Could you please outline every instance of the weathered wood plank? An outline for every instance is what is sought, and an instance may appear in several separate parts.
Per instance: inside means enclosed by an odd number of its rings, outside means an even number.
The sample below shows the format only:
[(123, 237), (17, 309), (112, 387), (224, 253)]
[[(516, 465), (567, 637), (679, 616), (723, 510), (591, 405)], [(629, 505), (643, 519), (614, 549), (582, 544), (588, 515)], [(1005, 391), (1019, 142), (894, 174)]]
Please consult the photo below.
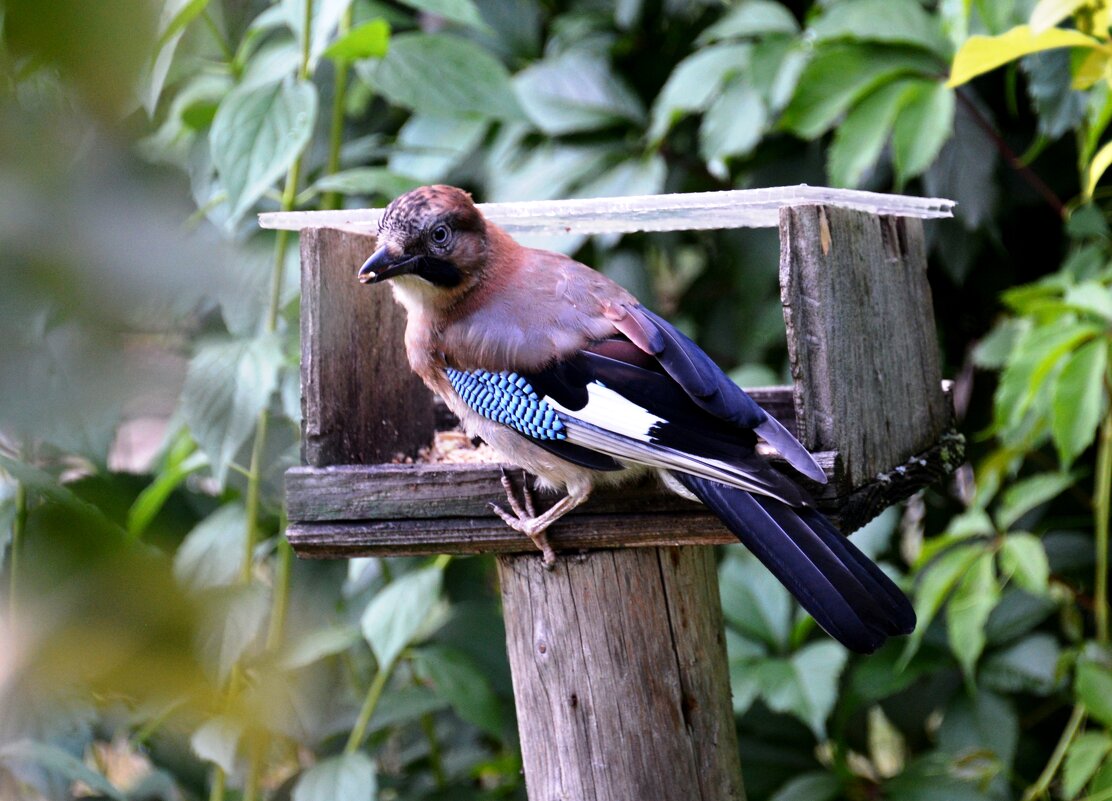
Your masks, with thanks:
[(795, 393), (795, 403), (801, 441), (812, 450), (838, 450), (852, 485), (858, 486), (933, 445), (950, 425), (948, 406), (940, 390), (940, 370), (921, 221), (883, 217), (840, 208), (809, 206), (781, 210), (781, 292)]
[(309, 465), (364, 464), (389, 461), (397, 452), (412, 454), (431, 439), (435, 421), (431, 394), (409, 369), (403, 343), (405, 314), (386, 287), (363, 287), (355, 279), (357, 269), (374, 248), (374, 236), (330, 229), (308, 229), (301, 234), (302, 460)]
[(553, 571), (543, 570), (539, 557), (500, 556), (499, 567), (527, 790), (534, 800), (619, 801), (650, 799), (657, 801), (742, 801), (736, 734), (728, 702), (729, 683), (713, 552), (705, 548), (599, 551), (559, 561)]

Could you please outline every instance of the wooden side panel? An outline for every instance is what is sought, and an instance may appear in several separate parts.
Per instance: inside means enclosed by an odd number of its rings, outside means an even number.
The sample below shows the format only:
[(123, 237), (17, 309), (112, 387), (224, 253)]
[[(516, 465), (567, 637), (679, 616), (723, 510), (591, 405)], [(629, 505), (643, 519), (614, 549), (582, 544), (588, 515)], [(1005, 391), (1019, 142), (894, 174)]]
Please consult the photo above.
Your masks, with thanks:
[(949, 409), (941, 390), (940, 369), (921, 220), (879, 216), (851, 210), (808, 205), (781, 210), (781, 292), (794, 385), (797, 422), (802, 442), (812, 450), (838, 450), (851, 487), (858, 487), (933, 446), (949, 426)]
[(374, 249), (375, 237), (336, 229), (307, 229), (301, 232), (302, 454), (304, 463), (316, 467), (338, 464), (366, 464), (386, 462), (399, 452), (411, 454), (431, 440), (434, 424), (432, 395), (408, 367), (403, 344), (405, 314), (386, 286), (363, 286), (355, 279), (358, 268)]
[(552, 571), (543, 570), (539, 556), (506, 556), (498, 558), (527, 789), (531, 800), (626, 801), (639, 798), (660, 801), (739, 801), (743, 798), (737, 742), (730, 706), (728, 672), (712, 548), (603, 550), (561, 559)]

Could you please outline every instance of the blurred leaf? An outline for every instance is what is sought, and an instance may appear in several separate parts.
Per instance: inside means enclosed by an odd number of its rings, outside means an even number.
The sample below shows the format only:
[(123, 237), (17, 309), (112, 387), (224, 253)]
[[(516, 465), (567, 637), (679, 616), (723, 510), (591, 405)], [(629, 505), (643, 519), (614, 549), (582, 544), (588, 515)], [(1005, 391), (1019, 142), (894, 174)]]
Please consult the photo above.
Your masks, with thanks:
[(174, 557), (174, 575), (178, 582), (191, 591), (196, 592), (211, 588), (231, 585), (239, 578), (243, 567), (247, 519), (246, 512), (241, 503), (235, 502), (223, 505), (199, 523), (185, 538)]
[(258, 583), (212, 588), (204, 596), (205, 618), (201, 628), (198, 646), (205, 663), (221, 682), (225, 681), (232, 668), (255, 643), (262, 631), (264, 623), (269, 612), (269, 589)]
[(841, 782), (838, 776), (832, 773), (820, 772), (804, 774), (792, 779), (777, 791), (769, 801), (832, 801), (840, 797), (842, 792)]
[(1112, 322), (1112, 287), (1103, 284), (1094, 280), (1088, 280), (1069, 287), (1066, 291), (1064, 299), (1066, 304), (1076, 309), (1094, 314), (1108, 322)]
[(373, 801), (377, 796), (377, 780), (374, 762), (365, 754), (359, 751), (327, 759), (315, 765), (299, 777), (293, 789), (291, 797), (293, 801)]
[(1096, 647), (1092, 646), (1086, 648), (1077, 664), (1075, 686), (1075, 693), (1091, 716), (1107, 727), (1112, 727), (1112, 671), (1107, 654)]
[(893, 157), (898, 182), (902, 183), (923, 173), (937, 158), (943, 146), (953, 133), (955, 102), (954, 91), (937, 82), (919, 82), (905, 99), (905, 103), (895, 122), (892, 139)]
[(930, 623), (946, 598), (975, 562), (988, 552), (982, 543), (959, 543), (926, 565), (918, 578), (915, 594), (914, 606), (918, 622), (915, 630), (907, 641), (902, 660), (904, 665), (916, 651)]
[(760, 91), (770, 114), (778, 114), (791, 99), (803, 70), (810, 56), (809, 50), (796, 39), (772, 38), (759, 41), (754, 44), (750, 70), (747, 76), (754, 87)]
[(947, 627), (951, 649), (957, 658), (966, 676), (971, 680), (974, 672), (974, 667), (984, 648), (985, 642), (985, 624), (992, 610), (999, 603), (1000, 589), (996, 579), (993, 554), (988, 551), (982, 551), (957, 583), (947, 606)]
[(885, 797), (893, 801), (996, 801), (996, 797), (978, 787), (974, 781), (961, 779), (954, 775), (950, 765), (952, 760), (943, 754), (932, 752), (915, 760), (900, 774), (889, 780), (884, 786)]
[(939, 748), (957, 757), (974, 755), (979, 751), (988, 751), (999, 761), (999, 769), (994, 771), (996, 778), (1001, 779), (1010, 771), (1015, 758), (1019, 735), (1019, 720), (1012, 701), (984, 689), (973, 695), (958, 693), (944, 712), (943, 722), (938, 731)]
[[(719, 163), (730, 157), (748, 155), (760, 141), (767, 127), (768, 115), (764, 102), (759, 93), (746, 80), (738, 79), (730, 83), (711, 105), (704, 117), (700, 130), (700, 154), (708, 164)], [(725, 174), (724, 168), (720, 173)]]
[(1032, 534), (1020, 532), (1005, 536), (999, 554), (1001, 572), (1019, 587), (1033, 594), (1039, 595), (1047, 593), (1049, 567), (1046, 552), (1040, 539)]
[(432, 613), (441, 595), (443, 576), (442, 568), (427, 567), (406, 574), (396, 579), (381, 590), (369, 603), (362, 616), (362, 632), (375, 654), (380, 670), (388, 669), (414, 637)]
[(1039, 0), (1032, 11), (1029, 22), (1032, 32), (1037, 34), (1053, 27), (1076, 11), (1085, 4), (1087, 0)]
[(236, 88), (241, 92), (268, 87), (272, 88), (276, 84), (285, 80), (294, 80), (301, 64), (301, 51), (297, 43), (292, 37), (280, 35), (267, 40), (246, 63), (243, 73)]
[(750, 63), (751, 46), (747, 44), (719, 44), (701, 49), (679, 63), (671, 73), (654, 102), (651, 115), (651, 121), (647, 136), (650, 142), (658, 144), (683, 114), (705, 110), (716, 96), (721, 86), (734, 75), (746, 71)]
[(308, 70), (311, 75), (333, 36), (342, 17), (353, 0), (280, 0), (281, 6), (285, 13), (287, 24), (299, 42), (299, 51), (303, 49), (306, 34), (304, 30), (306, 9), (306, 3), (311, 2), (310, 39), (308, 51)]
[(1112, 141), (1106, 143), (1096, 152), (1087, 168), (1084, 197), (1087, 201), (1092, 197), (1097, 184), (1109, 166), (1112, 166)]
[(972, 353), (973, 361), (978, 367), (998, 370), (1004, 367), (1007, 363), (1018, 339), (1030, 326), (1030, 321), (1020, 318), (1008, 317), (997, 323), (986, 336), (977, 343)]
[(219, 483), (224, 484), (229, 464), (253, 430), (258, 414), (266, 408), (277, 383), (279, 372), (284, 360), (277, 336), (269, 335), (247, 340), (219, 340), (203, 343), (191, 361), (181, 397), (181, 412), (193, 435), (210, 460), (214, 476)]
[(279, 660), (279, 665), (286, 670), (296, 670), (314, 663), (322, 659), (345, 651), (360, 640), (360, 632), (355, 626), (332, 626), (312, 629), (285, 646)]
[(1107, 732), (1083, 732), (1071, 743), (1066, 755), (1063, 768), (1062, 795), (1068, 801), (1076, 797), (1094, 775), (1107, 754), (1112, 750), (1112, 739)]
[(1085, 344), (1067, 358), (1053, 390), (1051, 430), (1061, 463), (1067, 468), (1093, 441), (1107, 402), (1105, 383), (1110, 345), (1108, 339), (1099, 339)]
[(170, 496), (190, 475), (209, 465), (206, 455), (195, 450), (183, 459), (168, 464), (156, 474), (154, 480), (138, 496), (128, 512), (127, 526), (129, 535), (133, 538), (140, 538), (163, 507)]
[(483, 20), (476, 6), (472, 0), (400, 0), (406, 5), (418, 10), (441, 17), (447, 20), (482, 30), (489, 31), (491, 30)]
[(488, 123), (482, 120), (462, 117), (440, 117), (414, 113), (408, 118), (399, 131), (389, 157), (388, 168), (392, 173), (408, 176), (423, 183), (432, 183), (445, 180), (451, 170), (461, 163), (479, 144), (488, 128)]
[(867, 96), (848, 113), (845, 119), (835, 132), (833, 141), (829, 150), (827, 171), (832, 185), (840, 187), (857, 187), (868, 170), (875, 164), (888, 138), (900, 109), (907, 101), (915, 84), (909, 81), (896, 80), (882, 86)]
[(806, 723), (819, 740), (825, 738), (825, 722), (837, 699), (838, 681), (849, 653), (836, 642), (827, 640), (808, 644), (787, 659), (772, 659), (753, 663), (753, 669), (764, 700), (773, 711), (789, 713)]
[(1035, 34), (1028, 25), (1020, 25), (998, 36), (971, 36), (955, 54), (948, 86), (955, 87), (965, 83), (979, 75), (1034, 52), (1062, 47), (1081, 47), (1092, 48), (1101, 46), (1099, 41), (1078, 31), (1055, 28)]
[(1002, 601), (992, 612), (986, 625), (986, 637), (989, 644), (1007, 643), (1029, 632), (1042, 622), (1056, 610), (1057, 604), (1053, 599), (1043, 596), (1035, 596), (1013, 587), (1005, 590)]
[(404, 723), (415, 721), (424, 715), (448, 709), (450, 705), (449, 700), (437, 695), (424, 687), (411, 686), (393, 690), (383, 695), (369, 725), (372, 732), (386, 730)]
[[(1019, 65), (1027, 77), (1026, 85), (1028, 95), (1038, 115), (1037, 132), (1053, 140), (1069, 131), (1080, 127), (1085, 115), (1087, 97), (1082, 93), (1071, 89), (1072, 80), (1069, 51), (1057, 50), (1038, 53), (1022, 58)], [(1103, 59), (1107, 59), (1108, 53), (1102, 53)]]
[(721, 40), (763, 36), (776, 33), (793, 34), (798, 32), (799, 26), (790, 10), (780, 3), (769, 0), (742, 0), (744, 1), (728, 9), (722, 17), (703, 31), (696, 39), (696, 43), (700, 45), (710, 44)]
[(644, 123), (645, 112), (639, 100), (619, 76), (614, 74), (607, 59), (591, 51), (575, 49), (533, 64), (514, 76), (514, 87), (519, 102), (530, 119), (547, 135), (556, 136), (601, 128), (623, 122)]
[(478, 727), (500, 741), (505, 735), (505, 722), (501, 713), (500, 703), (494, 693), (486, 676), (468, 656), (457, 649), (433, 643), (414, 650), (414, 655), (417, 672), (422, 681), (430, 685), (435, 693), (449, 701), (460, 717)]
[(210, 145), (215, 166), (227, 193), (232, 223), (237, 222), (278, 179), (284, 175), (309, 141), (314, 126), (317, 107), (317, 96), (314, 84), (287, 79), (275, 84), (233, 89), (220, 104), (210, 132)]
[(352, 60), (383, 57), (388, 53), (391, 30), (389, 23), (384, 19), (376, 18), (356, 26), (335, 41), (324, 50), (322, 55), (333, 60)]
[(314, 183), (313, 189), (320, 192), (338, 192), (345, 195), (379, 195), (392, 199), (421, 185), (417, 180), (393, 173), (387, 169), (374, 167), (354, 168), (323, 176)]
[(729, 549), (719, 568), (720, 592), (724, 614), (728, 623), (743, 633), (769, 645), (774, 649), (781, 651), (786, 648), (791, 629), (792, 599), (786, 589), (747, 551), (740, 549)]
[(817, 42), (844, 39), (908, 45), (925, 49), (948, 61), (952, 49), (942, 32), (936, 16), (930, 15), (916, 0), (851, 0), (830, 5), (808, 30)]
[(1048, 696), (1062, 684), (1058, 669), (1061, 651), (1055, 637), (1044, 633), (1036, 633), (1021, 640), (1006, 649), (990, 654), (983, 660), (979, 673), (979, 679), (983, 686), (1001, 693), (1028, 693), (1041, 696)]
[(37, 765), (47, 771), (61, 776), (70, 782), (82, 782), (97, 793), (119, 801), (125, 801), (125, 795), (101, 774), (85, 765), (83, 761), (60, 747), (47, 743), (24, 739), (8, 743), (0, 747), (0, 762), (11, 764), (22, 762), (29, 762)]
[(234, 774), (236, 770), (236, 760), (239, 742), (243, 734), (244, 723), (225, 717), (216, 717), (210, 719), (200, 726), (190, 737), (190, 745), (194, 753), (201, 759), (219, 766), (229, 775)]
[(1069, 473), (1059, 472), (1048, 472), (1027, 477), (1009, 486), (1002, 495), (996, 514), (997, 525), (1002, 531), (1006, 531), (1021, 517), (1029, 511), (1054, 498), (1067, 489), (1076, 482), (1076, 477)]
[(821, 49), (806, 66), (799, 80), (795, 94), (781, 117), (781, 127), (805, 139), (814, 139), (830, 129), (851, 106), (878, 87), (902, 75), (932, 76), (937, 70), (936, 61), (925, 53), (877, 45), (835, 44)]
[(393, 103), (425, 114), (445, 116), (469, 115), (513, 121), (522, 119), (523, 113), (515, 97), (509, 75), (504, 66), (486, 51), (470, 41), (446, 34), (405, 33), (392, 37), (388, 56), (370, 66), (368, 75), (375, 87)]
[[(999, 158), (994, 143), (967, 111), (955, 114), (953, 135), (944, 145), (937, 158), (923, 176), (924, 191), (929, 195), (948, 197), (957, 201), (955, 216), (965, 229), (972, 231), (985, 224), (995, 206), (998, 192), (993, 176)], [(991, 112), (982, 107), (974, 97), (969, 100), (977, 107), (980, 113), (991, 120)], [(954, 276), (960, 279), (964, 277), (963, 272)]]
[(85, 527), (90, 535), (97, 535), (102, 538), (116, 536), (122, 540), (123, 530), (106, 516), (100, 508), (82, 499), (60, 483), (54, 477), (42, 470), (0, 453), (0, 468), (25, 487), (29, 492), (63, 508)]

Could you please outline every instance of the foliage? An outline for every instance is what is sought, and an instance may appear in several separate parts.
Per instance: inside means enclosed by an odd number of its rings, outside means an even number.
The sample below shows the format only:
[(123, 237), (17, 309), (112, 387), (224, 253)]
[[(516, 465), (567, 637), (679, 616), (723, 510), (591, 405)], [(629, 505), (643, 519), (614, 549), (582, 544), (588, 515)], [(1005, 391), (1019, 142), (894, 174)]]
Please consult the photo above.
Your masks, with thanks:
[[(44, 4), (7, 0), (0, 7), (0, 202), (13, 212), (0, 223), (0, 554), (8, 600), (0, 642), (0, 797), (65, 798), (79, 791), (106, 798), (523, 798), (497, 597), (486, 560), (352, 560), (348, 565), (295, 563), (282, 538), (281, 475), (298, 458), (297, 273), (288, 235), (256, 231), (254, 211), (374, 205), (423, 182), (456, 182), (490, 201), (682, 191), (810, 182), (956, 198), (958, 219), (932, 229), (932, 278), (949, 372), (968, 376), (977, 365), (965, 427), (983, 429), (972, 491), (931, 494), (875, 521), (854, 539), (913, 590), (921, 626), (908, 641), (858, 659), (824, 636), (748, 553), (724, 549), (719, 574), (748, 797), (753, 799), (1107, 797), (1112, 781), (1112, 660), (1108, 648), (1107, 554), (1112, 441), (1108, 378), (1112, 337), (1112, 252), (1100, 179), (1111, 162), (1108, 10), (1098, 2), (978, 3), (842, 0), (807, 5), (747, 0), (736, 5), (442, 0), (182, 0)], [(674, 317), (745, 384), (778, 383), (786, 374), (773, 232), (727, 232), (536, 240), (575, 253)], [(161, 444), (151, 459), (128, 454), (128, 440), (154, 418)], [(983, 311), (999, 299), (1003, 313), (994, 324)]]

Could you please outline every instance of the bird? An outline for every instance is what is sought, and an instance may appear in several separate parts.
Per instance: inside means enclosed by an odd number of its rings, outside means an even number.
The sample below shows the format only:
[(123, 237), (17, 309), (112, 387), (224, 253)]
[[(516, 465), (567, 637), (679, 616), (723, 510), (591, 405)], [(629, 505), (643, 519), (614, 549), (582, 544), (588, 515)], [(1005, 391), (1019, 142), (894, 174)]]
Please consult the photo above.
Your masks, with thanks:
[(777, 451), (801, 476), (822, 485), (827, 477), (810, 453), (789, 431), (737, 386), (695, 342), (606, 276), (563, 254), (525, 247), (483, 216), (468, 192), (450, 185), (416, 187), (390, 202), (380, 217), (374, 251), (356, 272), (362, 285), (388, 282), (407, 315), (404, 344), (411, 369), (448, 405), (468, 434), (482, 439), (507, 461), (533, 474), (540, 489), (563, 493), (549, 509), (537, 514), (527, 481), (519, 499), (504, 468), (502, 474), (508, 510), (492, 502), (491, 509), (509, 526), (533, 540), (547, 568), (557, 560), (545, 530), (561, 517), (585, 502), (595, 487), (617, 484), (654, 470), (667, 488), (708, 508), (774, 574), (824, 630), (854, 652), (872, 653), (890, 637), (910, 633), (915, 627), (915, 611), (899, 587), (820, 512), (800, 482), (773, 468), (757, 441)]

